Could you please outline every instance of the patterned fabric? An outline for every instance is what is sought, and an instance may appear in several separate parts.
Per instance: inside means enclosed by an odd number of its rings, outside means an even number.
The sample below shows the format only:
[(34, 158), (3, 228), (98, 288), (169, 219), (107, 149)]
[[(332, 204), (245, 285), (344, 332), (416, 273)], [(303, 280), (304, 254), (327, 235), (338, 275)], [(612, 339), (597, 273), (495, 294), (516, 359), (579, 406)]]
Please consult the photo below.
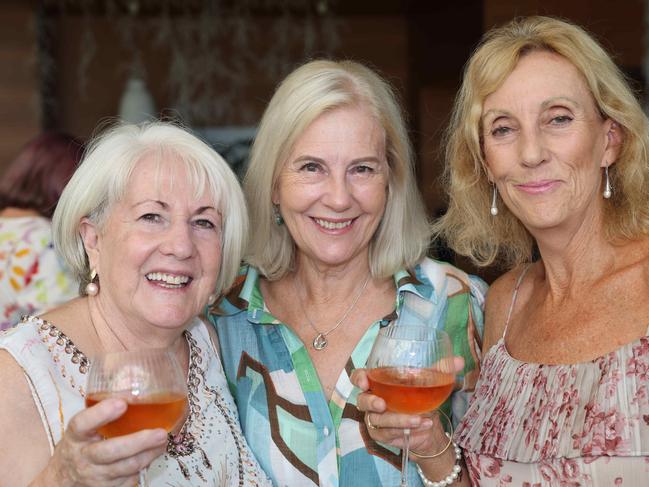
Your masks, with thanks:
[[(189, 416), (180, 433), (170, 438), (166, 453), (154, 461), (147, 470), (147, 479), (150, 486), (271, 486), (270, 482), (260, 469), (241, 432), (233, 399), (228, 389), (219, 358), (211, 342), (206, 326), (198, 318), (185, 333), (190, 350), (190, 366), (188, 380), (190, 407)], [(84, 403), (86, 375), (89, 364), (84, 354), (55, 325), (34, 317), (25, 317), (20, 324), (0, 334), (0, 349), (6, 349), (22, 367), (29, 380), (33, 395), (49, 440), (51, 452), (60, 440), (71, 417), (85, 407)]]
[[(238, 406), (244, 434), (263, 468), (278, 486), (394, 486), (399, 484), (400, 451), (374, 442), (368, 435), (361, 412), (356, 408), (357, 389), (351, 384), (349, 377), (355, 368), (364, 366), (379, 329), (396, 317), (395, 313), (372, 324), (356, 346), (337, 381), (331, 400), (327, 401), (307, 349), (291, 329), (271, 315), (265, 305), (259, 286), (259, 274), (254, 268), (243, 268), (239, 285), (210, 317), (218, 330), (226, 375)], [(462, 414), (478, 368), (478, 352), (482, 326), (482, 308), (485, 286), (482, 281), (470, 277), (449, 265), (426, 259), (411, 273), (403, 271), (393, 276), (399, 292), (395, 295), (396, 313), (401, 313), (404, 294), (413, 293), (442, 308), (442, 319), (432, 326), (441, 326), (450, 333), (456, 353), (465, 357), (466, 367), (460, 380), (464, 380), (466, 390), (453, 393), (453, 414)], [(413, 487), (421, 485), (413, 463), (410, 473)]]
[(469, 408), (456, 433), (456, 441), (464, 449), (468, 470), (474, 485), (523, 487), (636, 486), (649, 485), (649, 337), (645, 337), (589, 362), (566, 365), (549, 365), (520, 362), (509, 355), (503, 337), (484, 357), (481, 375)]
[(50, 221), (40, 217), (22, 217), (20, 218), (0, 218), (0, 331), (17, 323), (23, 315), (42, 313), (55, 306), (78, 296), (78, 283), (64, 268), (53, 248)]

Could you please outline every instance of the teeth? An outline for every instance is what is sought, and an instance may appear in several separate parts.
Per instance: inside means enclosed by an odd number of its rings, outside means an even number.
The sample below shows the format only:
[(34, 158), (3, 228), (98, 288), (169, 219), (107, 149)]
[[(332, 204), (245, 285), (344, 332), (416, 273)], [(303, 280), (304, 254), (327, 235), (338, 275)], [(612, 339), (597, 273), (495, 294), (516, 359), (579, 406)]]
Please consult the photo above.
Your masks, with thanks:
[(344, 222), (331, 222), (326, 220), (320, 219), (315, 219), (316, 223), (324, 228), (333, 230), (336, 229), (341, 229), (349, 226), (352, 222), (352, 220), (348, 220)]
[(151, 281), (155, 281), (159, 282), (167, 287), (178, 287), (187, 283), (191, 279), (187, 276), (182, 276), (178, 275), (176, 276), (169, 274), (156, 272), (154, 273), (150, 273), (146, 275), (147, 279)]

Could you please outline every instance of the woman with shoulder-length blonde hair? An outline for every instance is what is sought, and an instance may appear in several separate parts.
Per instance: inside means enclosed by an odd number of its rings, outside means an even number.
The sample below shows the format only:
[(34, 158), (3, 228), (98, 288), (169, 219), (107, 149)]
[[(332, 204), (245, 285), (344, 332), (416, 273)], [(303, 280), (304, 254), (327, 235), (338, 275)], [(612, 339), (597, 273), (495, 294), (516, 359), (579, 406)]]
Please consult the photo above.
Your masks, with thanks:
[[(645, 485), (649, 455), (649, 398), (646, 393), (649, 364), (649, 205), (649, 124), (623, 75), (602, 47), (583, 29), (569, 22), (546, 17), (521, 18), (488, 32), (469, 61), (448, 132), (446, 184), (449, 192), (449, 210), (434, 228), (458, 252), (470, 257), (477, 265), (504, 264), (510, 270), (492, 284), (486, 300), (483, 367), (470, 406), (454, 437), (463, 450), (469, 476), (456, 481), (443, 480), (437, 484), (488, 485)], [(359, 397), (359, 407), (378, 412), (370, 393)], [(431, 466), (422, 472), (432, 483), (439, 478)], [(371, 421), (387, 423), (389, 418), (375, 418)]]
[[(373, 441), (355, 403), (356, 393), (348, 377), (356, 367), (363, 367), (380, 327), (403, 312), (405, 294), (442, 308), (445, 319), (427, 325), (447, 329), (455, 342), (459, 356), (464, 355), (467, 390), (476, 372), (475, 338), (481, 330), (481, 283), (449, 265), (425, 258), (430, 236), (430, 226), (414, 178), (410, 145), (401, 111), (391, 87), (373, 71), (356, 62), (319, 60), (300, 66), (281, 83), (265, 111), (253, 147), (244, 187), (251, 215), (252, 237), (239, 285), (211, 312), (222, 346), (226, 374), (236, 398), (246, 438), (265, 469), (277, 485), (395, 485), (399, 478), (401, 454)], [(412, 434), (414, 448), (432, 425), (419, 418)], [(465, 397), (461, 391), (454, 395), (455, 412), (461, 416)]]

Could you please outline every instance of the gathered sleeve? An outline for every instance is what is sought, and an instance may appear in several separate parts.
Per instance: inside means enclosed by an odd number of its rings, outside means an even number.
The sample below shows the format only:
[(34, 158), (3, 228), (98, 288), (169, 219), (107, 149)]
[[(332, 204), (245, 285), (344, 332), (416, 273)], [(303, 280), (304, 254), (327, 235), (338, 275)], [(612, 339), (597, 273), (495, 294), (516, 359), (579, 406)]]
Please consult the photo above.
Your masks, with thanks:
[(445, 310), (437, 326), (442, 328), (448, 333), (452, 343), (454, 355), (464, 357), (464, 369), (456, 375), (456, 388), (450, 399), (443, 407), (447, 414), (452, 413), (453, 424), (457, 424), (466, 411), (480, 371), (481, 350), (484, 325), (483, 314), (487, 285), (483, 280), (476, 276), (470, 275), (450, 264), (429, 259), (423, 259), (416, 271), (417, 277), (434, 289), (435, 299), (439, 308)]

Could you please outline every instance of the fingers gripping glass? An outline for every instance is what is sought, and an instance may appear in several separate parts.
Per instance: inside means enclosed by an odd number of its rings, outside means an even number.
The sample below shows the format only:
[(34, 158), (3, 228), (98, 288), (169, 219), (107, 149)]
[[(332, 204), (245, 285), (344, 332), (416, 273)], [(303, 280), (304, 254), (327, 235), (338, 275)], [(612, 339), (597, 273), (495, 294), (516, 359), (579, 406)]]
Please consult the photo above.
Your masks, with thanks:
[[(110, 353), (99, 356), (92, 362), (86, 389), (86, 406), (89, 407), (106, 398), (119, 398), (126, 401), (128, 408), (122, 416), (98, 429), (99, 434), (106, 438), (126, 435), (140, 430), (162, 428), (169, 432), (174, 429), (184, 416), (187, 408), (187, 385), (180, 366), (174, 356), (164, 348), (147, 350)], [(140, 474), (140, 486), (146, 486), (145, 469)]]
[[(374, 345), (367, 362), (368, 376), (371, 392), (385, 400), (389, 411), (408, 414), (419, 414), (428, 413), (438, 408), (449, 396), (453, 390), (455, 378), (455, 370), (450, 339), (446, 332), (424, 326), (392, 323), (379, 331)], [(402, 456), (401, 487), (407, 487), (407, 482), (410, 429), (405, 429)]]

